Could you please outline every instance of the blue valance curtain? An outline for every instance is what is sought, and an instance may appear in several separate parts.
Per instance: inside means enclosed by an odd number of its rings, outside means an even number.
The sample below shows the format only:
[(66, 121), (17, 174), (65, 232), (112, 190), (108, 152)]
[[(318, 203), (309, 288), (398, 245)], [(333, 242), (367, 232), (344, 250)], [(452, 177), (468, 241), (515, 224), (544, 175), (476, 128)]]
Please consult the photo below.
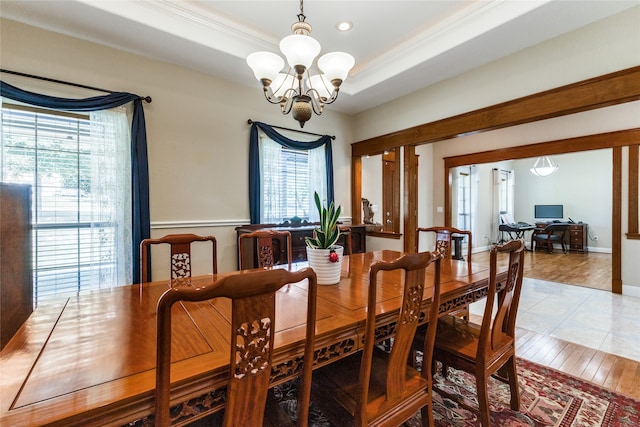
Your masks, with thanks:
[(0, 96), (21, 102), (42, 107), (66, 111), (85, 112), (103, 110), (117, 107), (133, 101), (134, 106), (131, 133), (132, 207), (133, 233), (132, 240), (133, 246), (132, 251), (133, 283), (138, 283), (140, 277), (139, 246), (142, 240), (150, 237), (149, 190), (148, 164), (145, 117), (142, 102), (143, 98), (138, 95), (122, 92), (115, 92), (107, 95), (81, 99), (68, 99), (39, 94), (23, 90), (4, 82), (0, 81)]
[(250, 220), (252, 224), (256, 224), (260, 222), (261, 214), (260, 209), (261, 205), (260, 194), (261, 184), (259, 150), (259, 130), (265, 133), (270, 139), (287, 148), (298, 150), (310, 150), (318, 148), (325, 144), (327, 180), (327, 201), (329, 204), (334, 201), (333, 163), (332, 159), (331, 136), (325, 135), (314, 141), (298, 141), (288, 138), (276, 131), (273, 127), (261, 122), (252, 122), (250, 134), (249, 161), (249, 188), (250, 210)]

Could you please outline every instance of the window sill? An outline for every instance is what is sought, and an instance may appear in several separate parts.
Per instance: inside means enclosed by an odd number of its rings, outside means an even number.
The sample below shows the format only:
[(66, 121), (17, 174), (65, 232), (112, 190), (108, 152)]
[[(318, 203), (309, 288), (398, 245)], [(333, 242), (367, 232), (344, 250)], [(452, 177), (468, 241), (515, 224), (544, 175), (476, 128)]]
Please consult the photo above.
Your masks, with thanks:
[(627, 239), (632, 240), (640, 240), (640, 233), (626, 233), (626, 235)]

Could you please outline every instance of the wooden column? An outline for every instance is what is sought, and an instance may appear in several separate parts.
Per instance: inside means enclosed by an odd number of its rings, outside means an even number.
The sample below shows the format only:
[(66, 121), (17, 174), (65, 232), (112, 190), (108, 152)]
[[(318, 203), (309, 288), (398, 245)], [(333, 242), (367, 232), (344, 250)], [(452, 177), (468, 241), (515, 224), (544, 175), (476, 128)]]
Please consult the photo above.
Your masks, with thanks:
[(622, 147), (614, 147), (613, 150), (612, 203), (612, 288), (612, 292), (622, 294), (622, 200)]

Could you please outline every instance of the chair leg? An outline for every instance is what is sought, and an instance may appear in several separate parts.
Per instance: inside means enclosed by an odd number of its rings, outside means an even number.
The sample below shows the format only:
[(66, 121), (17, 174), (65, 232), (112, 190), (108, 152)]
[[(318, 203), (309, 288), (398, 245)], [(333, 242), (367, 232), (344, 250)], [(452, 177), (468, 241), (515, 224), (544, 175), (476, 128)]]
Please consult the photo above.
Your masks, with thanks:
[(490, 418), (490, 407), (488, 397), (487, 383), (488, 377), (485, 371), (481, 372), (476, 372), (476, 385), (478, 401), (479, 413), (479, 417), (482, 427), (491, 427)]
[(445, 378), (446, 380), (448, 373), (448, 365), (444, 362), (442, 362), (441, 365), (441, 371), (443, 378)]
[(433, 427), (434, 425), (433, 410), (433, 406), (432, 399), (429, 403), (421, 408), (421, 412), (422, 426), (425, 427)]
[(518, 378), (515, 357), (513, 355), (505, 365), (508, 370), (508, 374), (510, 391), (511, 397), (510, 402), (510, 406), (512, 410), (516, 411), (520, 411), (520, 398)]

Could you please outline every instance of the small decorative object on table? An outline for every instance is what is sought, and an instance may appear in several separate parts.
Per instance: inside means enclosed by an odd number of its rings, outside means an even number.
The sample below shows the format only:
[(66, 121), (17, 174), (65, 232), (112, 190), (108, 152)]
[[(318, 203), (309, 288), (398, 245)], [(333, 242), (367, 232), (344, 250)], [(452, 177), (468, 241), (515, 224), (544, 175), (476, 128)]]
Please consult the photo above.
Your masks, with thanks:
[(343, 247), (336, 244), (340, 234), (337, 223), (341, 210), (340, 206), (336, 207), (332, 201), (328, 208), (322, 206), (317, 191), (314, 195), (315, 202), (320, 218), (319, 226), (314, 229), (313, 237), (307, 237), (306, 240), (307, 259), (310, 267), (314, 270), (317, 276), (317, 283), (321, 285), (339, 284), (343, 257)]

